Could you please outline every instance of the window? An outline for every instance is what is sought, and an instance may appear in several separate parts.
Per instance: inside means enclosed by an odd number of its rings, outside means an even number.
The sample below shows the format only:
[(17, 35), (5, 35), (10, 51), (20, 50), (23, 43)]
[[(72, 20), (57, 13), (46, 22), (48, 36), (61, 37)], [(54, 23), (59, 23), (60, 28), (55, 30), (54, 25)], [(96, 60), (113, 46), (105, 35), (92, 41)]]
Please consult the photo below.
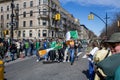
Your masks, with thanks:
[(46, 9), (43, 9), (43, 15), (47, 15), (47, 13)]
[(38, 30), (38, 37), (40, 37), (40, 30)]
[(2, 23), (1, 23), (1, 27), (2, 29), (4, 24)]
[(9, 28), (9, 24), (7, 22), (6, 27), (7, 28)]
[(21, 37), (21, 31), (18, 31), (18, 37)]
[(42, 25), (45, 26), (46, 26), (46, 20), (43, 20), (43, 21)]
[(9, 14), (7, 14), (7, 21), (9, 18)]
[(49, 0), (43, 0), (43, 4), (46, 4), (48, 1)]
[(19, 4), (16, 4), (16, 8), (19, 9)]
[(30, 7), (33, 7), (33, 1), (30, 1)]
[(47, 31), (45, 30), (43, 30), (43, 37), (46, 37), (47, 35)]
[(26, 2), (23, 3), (23, 8), (26, 8)]
[(9, 11), (9, 6), (7, 6), (7, 11)]
[(33, 16), (33, 11), (30, 11), (30, 16)]
[(25, 37), (25, 29), (23, 32), (23, 37)]
[(1, 12), (3, 12), (3, 7), (1, 7)]
[(30, 30), (29, 33), (29, 37), (32, 37), (32, 30)]
[(26, 21), (23, 21), (23, 27), (26, 27)]
[(41, 4), (41, 0), (39, 0), (39, 6)]
[(33, 21), (31, 19), (30, 21), (30, 27), (34, 26), (33, 25)]
[(39, 15), (41, 13), (39, 8)]
[(23, 17), (26, 17), (26, 12), (23, 12)]
[(4, 20), (3, 15), (1, 15), (1, 20)]
[(40, 25), (40, 19), (38, 19), (38, 25)]

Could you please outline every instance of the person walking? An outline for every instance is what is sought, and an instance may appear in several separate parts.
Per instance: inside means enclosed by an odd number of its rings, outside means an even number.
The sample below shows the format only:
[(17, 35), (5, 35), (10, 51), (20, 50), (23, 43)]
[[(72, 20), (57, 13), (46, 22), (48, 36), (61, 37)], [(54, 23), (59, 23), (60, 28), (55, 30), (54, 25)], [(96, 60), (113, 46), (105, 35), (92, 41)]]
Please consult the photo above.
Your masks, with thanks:
[(70, 59), (71, 65), (73, 65), (75, 57), (75, 43), (73, 39), (74, 38), (71, 38), (69, 43), (70, 49), (69, 47)]
[(40, 51), (40, 43), (39, 39), (38, 39), (35, 44), (35, 46), (37, 53), (36, 54), (37, 58), (36, 62), (39, 62), (40, 60), (39, 49)]
[(96, 53), (97, 50), (99, 50), (98, 46), (98, 42), (94, 41), (91, 43), (92, 49), (89, 53), (86, 53), (87, 56), (89, 61), (89, 80), (94, 80), (95, 72), (94, 71), (94, 67), (93, 58)]
[(11, 55), (12, 61), (15, 60), (15, 57), (17, 53), (17, 47), (15, 43), (13, 42), (10, 46), (10, 50), (9, 48)]

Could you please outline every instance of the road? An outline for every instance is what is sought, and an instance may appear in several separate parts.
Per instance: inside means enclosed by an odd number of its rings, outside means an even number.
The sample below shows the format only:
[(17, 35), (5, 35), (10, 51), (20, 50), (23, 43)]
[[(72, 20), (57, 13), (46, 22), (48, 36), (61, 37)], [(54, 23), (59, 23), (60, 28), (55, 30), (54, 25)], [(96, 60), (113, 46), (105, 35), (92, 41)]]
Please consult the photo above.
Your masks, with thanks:
[(29, 57), (23, 59), (19, 59), (15, 61), (11, 62), (5, 64), (5, 69), (6, 73), (5, 74), (5, 78), (8, 80), (87, 80), (88, 76), (87, 72), (88, 70), (88, 63), (87, 59), (82, 58), (82, 57), (84, 54), (82, 53), (79, 57), (79, 59), (75, 61), (73, 65), (69, 65), (71, 64), (68, 62), (55, 63), (43, 64), (43, 61), (37, 62), (36, 63), (36, 58), (35, 56)]

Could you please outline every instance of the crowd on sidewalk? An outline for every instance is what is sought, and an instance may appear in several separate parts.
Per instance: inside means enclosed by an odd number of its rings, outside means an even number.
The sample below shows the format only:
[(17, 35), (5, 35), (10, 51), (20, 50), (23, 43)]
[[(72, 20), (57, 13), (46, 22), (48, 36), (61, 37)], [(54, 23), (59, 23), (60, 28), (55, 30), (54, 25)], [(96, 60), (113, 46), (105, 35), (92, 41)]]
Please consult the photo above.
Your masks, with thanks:
[[(72, 65), (74, 61), (75, 56), (76, 57), (77, 57), (77, 53), (80, 52), (81, 48), (82, 48), (81, 41), (79, 40), (72, 40), (74, 41), (73, 44), (69, 45), (71, 44), (67, 44), (65, 40), (60, 38), (55, 38), (57, 39), (41, 39), (43, 40), (37, 39), (27, 39), (19, 40), (21, 39), (16, 40), (12, 40), (12, 42), (10, 45), (10, 41), (6, 39), (7, 40), (2, 40), (1, 38), (0, 43), (0, 55), (1, 57), (5, 62), (10, 61), (14, 61), (15, 59), (28, 57), (34, 55), (36, 55), (37, 59), (36, 62), (38, 62), (42, 60), (43, 58), (46, 61), (50, 60), (51, 61), (65, 62), (68, 61), (66, 62), (71, 62)], [(53, 50), (50, 51), (45, 55), (41, 57), (39, 53), (40, 50), (44, 50), (52, 47), (56, 45), (56, 44), (61, 46), (63, 48), (60, 48)], [(8, 59), (9, 57), (9, 61)]]

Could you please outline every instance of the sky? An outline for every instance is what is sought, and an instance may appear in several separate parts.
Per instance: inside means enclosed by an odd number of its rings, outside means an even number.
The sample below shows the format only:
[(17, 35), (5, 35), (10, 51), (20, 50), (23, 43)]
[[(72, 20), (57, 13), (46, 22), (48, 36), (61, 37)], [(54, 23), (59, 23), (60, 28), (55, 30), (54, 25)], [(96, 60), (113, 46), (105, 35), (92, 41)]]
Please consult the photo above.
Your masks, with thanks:
[[(102, 31), (105, 27), (105, 23), (101, 21), (104, 20), (106, 23), (106, 18), (105, 20), (106, 14), (107, 14), (109, 18), (107, 24), (110, 25), (114, 19), (115, 18), (115, 14), (119, 12), (120, 12), (120, 0), (59, 0), (62, 7), (71, 14), (73, 14), (74, 17), (80, 20), (80, 24), (84, 24), (88, 29), (92, 31), (98, 36), (99, 36)], [(91, 12), (92, 12), (101, 18), (103, 20), (101, 20), (97, 17), (95, 15), (93, 20), (88, 20), (88, 16), (90, 13)]]

